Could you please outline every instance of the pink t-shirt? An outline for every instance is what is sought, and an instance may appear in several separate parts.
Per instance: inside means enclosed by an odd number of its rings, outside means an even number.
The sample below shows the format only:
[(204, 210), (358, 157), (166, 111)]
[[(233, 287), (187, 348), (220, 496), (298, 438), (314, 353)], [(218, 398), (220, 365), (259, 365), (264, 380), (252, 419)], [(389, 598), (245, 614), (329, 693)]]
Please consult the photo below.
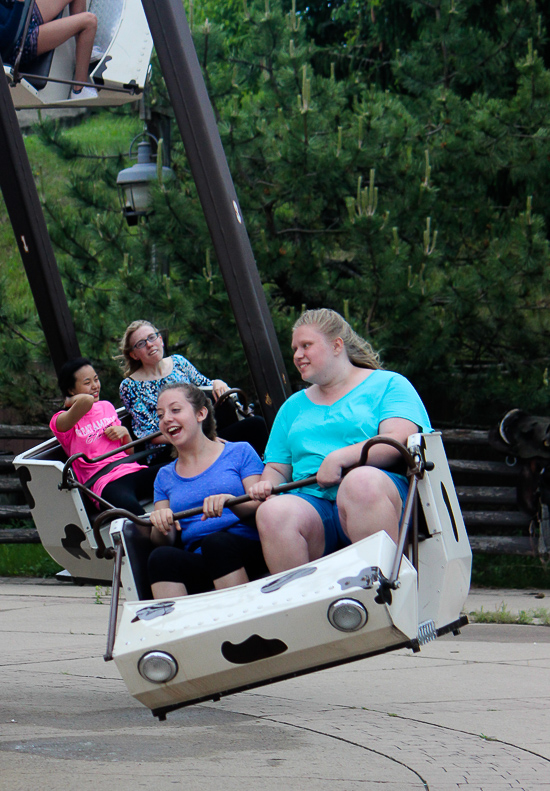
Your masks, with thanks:
[[(104, 433), (106, 428), (112, 425), (122, 425), (113, 405), (107, 401), (98, 401), (69, 431), (61, 432), (57, 429), (57, 418), (63, 411), (57, 412), (50, 421), (50, 428), (58, 440), (68, 456), (82, 452), (89, 458), (95, 458), (116, 449), (116, 443), (108, 439)], [(117, 460), (127, 458), (126, 452), (120, 452), (102, 461), (90, 464), (78, 458), (73, 464), (73, 469), (78, 482), (84, 483), (104, 467)], [(97, 480), (91, 488), (94, 493), (100, 496), (105, 486), (112, 481), (144, 468), (135, 462), (130, 462), (115, 467)]]

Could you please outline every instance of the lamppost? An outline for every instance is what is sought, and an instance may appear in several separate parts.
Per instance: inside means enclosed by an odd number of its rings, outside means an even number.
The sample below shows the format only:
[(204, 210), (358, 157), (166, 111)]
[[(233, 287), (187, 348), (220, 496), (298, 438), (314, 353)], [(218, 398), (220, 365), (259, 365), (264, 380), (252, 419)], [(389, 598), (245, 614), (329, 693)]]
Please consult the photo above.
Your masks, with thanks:
[(172, 168), (162, 166), (161, 145), (153, 135), (148, 132), (144, 132), (134, 138), (130, 146), (128, 157), (132, 159), (132, 149), (136, 141), (141, 137), (149, 137), (157, 143), (157, 163), (153, 162), (153, 158), (150, 141), (144, 140), (137, 145), (137, 161), (134, 165), (119, 172), (117, 181), (123, 214), (129, 226), (136, 226), (140, 217), (147, 217), (152, 211), (150, 207), (151, 197), (151, 183), (155, 181), (163, 183), (176, 178)]

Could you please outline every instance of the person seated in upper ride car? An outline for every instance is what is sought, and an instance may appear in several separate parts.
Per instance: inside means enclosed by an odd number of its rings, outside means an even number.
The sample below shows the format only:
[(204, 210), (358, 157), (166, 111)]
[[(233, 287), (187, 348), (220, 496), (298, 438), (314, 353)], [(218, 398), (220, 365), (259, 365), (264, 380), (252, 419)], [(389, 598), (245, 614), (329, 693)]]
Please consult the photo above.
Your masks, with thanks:
[[(176, 354), (164, 358), (164, 343), (161, 333), (149, 322), (142, 320), (136, 320), (127, 327), (120, 343), (120, 354), (118, 359), (123, 361), (125, 378), (121, 382), (119, 390), (121, 399), (132, 419), (132, 429), (136, 437), (142, 437), (160, 430), (156, 409), (159, 392), (166, 384), (174, 382), (185, 382), (200, 386), (212, 387), (214, 401), (231, 388), (221, 379), (210, 380), (199, 372), (184, 356)], [(219, 436), (232, 441), (243, 440), (249, 441), (258, 451), (263, 451), (267, 437), (267, 432), (263, 418), (256, 417), (226, 428)], [(167, 442), (163, 436), (151, 441), (155, 444), (163, 445)]]
[[(109, 401), (99, 401), (101, 382), (90, 361), (85, 358), (77, 358), (64, 364), (59, 374), (59, 385), (65, 400), (65, 410), (57, 412), (50, 421), (50, 427), (68, 456), (82, 452), (89, 458), (95, 458), (109, 452), (131, 441), (128, 430), (122, 426), (114, 406)], [(124, 508), (137, 515), (146, 513), (139, 499), (146, 497), (152, 499), (155, 476), (160, 466), (148, 467), (132, 462), (125, 462), (106, 471), (91, 484), (91, 491), (105, 499), (115, 507)], [(89, 463), (81, 459), (75, 460), (72, 469), (77, 480), (84, 484), (113, 462), (126, 460), (128, 454), (121, 452), (101, 461)]]
[[(253, 449), (247, 442), (216, 442), (215, 423), (211, 402), (199, 388), (185, 383), (169, 383), (159, 393), (157, 411), (163, 436), (177, 450), (177, 459), (159, 471), (155, 484), (155, 510), (151, 514), (152, 529), (151, 540), (159, 545), (149, 556), (149, 578), (154, 598), (167, 598), (239, 585), (266, 572), (257, 529), (243, 521), (252, 516), (259, 504), (250, 502), (239, 505), (230, 510), (223, 507), (227, 499), (245, 494), (246, 488), (259, 480), (264, 465)], [(203, 514), (176, 522), (173, 517), (174, 512), (202, 506)]]
[[(398, 451), (388, 445), (379, 444), (369, 450), (367, 466), (358, 467), (344, 476), (344, 470), (358, 462), (365, 441), (377, 435), (386, 435), (406, 444), (408, 436), (418, 431), (431, 431), (428, 415), (415, 389), (402, 375), (382, 369), (378, 356), (367, 342), (358, 336), (338, 313), (327, 309), (306, 311), (294, 325), (292, 340), (295, 364), (303, 379), (312, 386), (288, 398), (277, 414), (265, 453), (266, 467), (260, 481), (247, 491), (253, 499), (263, 502), (255, 516), (266, 563), (272, 574), (302, 565), (383, 529), (396, 542), (400, 516), (408, 488), (406, 477), (390, 470), (401, 458)], [(293, 493), (268, 499), (274, 486), (290, 480), (298, 480), (316, 474), (318, 483)]]
[[(76, 37), (75, 65), (74, 78), (75, 82), (89, 82), (88, 71), (95, 36), (97, 29), (97, 17), (86, 10), (87, 6), (86, 0), (49, 0), (36, 0), (31, 16), (31, 20), (23, 47), (21, 65), (28, 65), (41, 55), (57, 47), (72, 37)], [(74, 85), (71, 90), (69, 99), (87, 99), (96, 98), (98, 94), (95, 88)], [(14, 62), (21, 43), (21, 35), (6, 58), (7, 62)], [(67, 5), (69, 5), (70, 14), (59, 19), (56, 18)], [(10, 5), (14, 2), (24, 2), (24, 0), (2, 0), (3, 5)]]

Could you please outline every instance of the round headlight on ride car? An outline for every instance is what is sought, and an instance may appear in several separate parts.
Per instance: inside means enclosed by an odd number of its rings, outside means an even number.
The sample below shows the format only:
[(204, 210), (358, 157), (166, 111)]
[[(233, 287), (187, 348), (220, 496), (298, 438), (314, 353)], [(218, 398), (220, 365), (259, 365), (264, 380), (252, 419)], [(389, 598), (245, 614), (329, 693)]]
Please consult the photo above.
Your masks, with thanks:
[(341, 631), (348, 632), (353, 632), (359, 630), (367, 623), (368, 617), (368, 612), (361, 602), (353, 599), (345, 598), (333, 602), (329, 607), (327, 615), (328, 619), (332, 626)]
[(141, 657), (138, 663), (138, 670), (142, 677), (148, 681), (154, 683), (165, 683), (173, 679), (178, 671), (178, 666), (176, 661), (170, 654), (160, 651), (153, 651), (145, 654)]

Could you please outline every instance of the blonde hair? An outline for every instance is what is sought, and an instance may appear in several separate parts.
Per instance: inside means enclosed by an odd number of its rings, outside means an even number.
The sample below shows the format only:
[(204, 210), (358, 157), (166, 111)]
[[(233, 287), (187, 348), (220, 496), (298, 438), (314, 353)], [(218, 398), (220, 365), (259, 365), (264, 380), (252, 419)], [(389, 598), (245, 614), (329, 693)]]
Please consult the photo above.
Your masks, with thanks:
[(129, 355), (132, 350), (132, 346), (130, 343), (130, 339), (134, 332), (143, 326), (150, 326), (156, 333), (158, 331), (154, 324), (146, 320), (136, 320), (129, 324), (125, 331), (119, 344), (120, 354), (113, 358), (119, 362), (123, 370), (123, 374), (126, 378), (143, 366), (140, 360), (136, 360)]
[(340, 314), (330, 309), (323, 308), (305, 311), (295, 323), (293, 327), (293, 331), (302, 326), (312, 325), (331, 342), (340, 337), (343, 341), (349, 360), (353, 365), (361, 368), (376, 369), (382, 368), (379, 355), (366, 340), (357, 334)]

